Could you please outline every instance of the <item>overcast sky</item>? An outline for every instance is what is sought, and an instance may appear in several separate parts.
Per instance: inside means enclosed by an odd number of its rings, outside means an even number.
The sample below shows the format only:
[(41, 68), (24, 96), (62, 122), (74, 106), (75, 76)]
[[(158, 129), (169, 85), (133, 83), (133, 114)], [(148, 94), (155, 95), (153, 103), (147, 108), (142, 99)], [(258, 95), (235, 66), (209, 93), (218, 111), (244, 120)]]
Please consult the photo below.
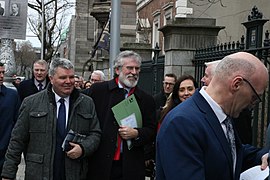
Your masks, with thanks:
[[(27, 28), (26, 37), (26, 41), (30, 41), (33, 47), (41, 47), (41, 44), (37, 37)], [(67, 14), (70, 14), (65, 18), (67, 19), (67, 23), (68, 25), (72, 15), (75, 15), (75, 8), (70, 10), (72, 12)], [(30, 12), (29, 11), (31, 11), (31, 8), (28, 7), (28, 13), (28, 14), (32, 12)], [(71, 2), (76, 0), (70, 0)], [(15, 40), (18, 41), (22, 41), (20, 40)], [(27, 26), (28, 28), (28, 24), (27, 22)]]

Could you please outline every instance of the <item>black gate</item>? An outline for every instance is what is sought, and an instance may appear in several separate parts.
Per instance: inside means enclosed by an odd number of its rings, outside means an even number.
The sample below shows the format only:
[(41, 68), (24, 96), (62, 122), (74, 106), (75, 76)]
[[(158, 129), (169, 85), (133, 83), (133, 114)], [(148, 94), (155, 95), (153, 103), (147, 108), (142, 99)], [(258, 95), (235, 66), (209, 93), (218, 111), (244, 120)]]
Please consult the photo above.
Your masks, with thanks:
[(154, 56), (152, 60), (147, 61), (143, 61), (141, 67), (140, 78), (138, 84), (138, 86), (151, 95), (154, 95), (158, 93), (162, 88), (162, 84), (164, 73), (164, 62), (165, 56), (159, 56), (160, 49), (157, 47), (154, 49)]
[[(270, 48), (269, 31), (264, 32), (265, 38), (263, 41), (263, 28), (264, 24), (269, 20), (265, 19), (262, 19), (262, 13), (258, 11), (257, 7), (254, 6), (252, 9), (251, 15), (248, 16), (248, 22), (241, 23), (246, 27), (246, 41), (244, 36), (242, 36), (240, 42), (217, 45), (215, 46), (196, 50), (195, 56), (193, 62), (195, 66), (195, 77), (198, 82), (200, 82), (200, 79), (203, 77), (205, 68), (205, 62), (208, 62), (221, 59), (226, 56), (233, 53), (242, 51), (251, 53), (256, 56), (264, 63), (268, 70), (270, 69)], [(255, 107), (253, 111), (252, 134), (252, 144), (261, 147), (265, 145), (266, 132), (270, 119), (270, 83), (263, 95), (262, 102)]]
[[(200, 79), (203, 77), (205, 68), (205, 62), (208, 62), (221, 59), (227, 55), (237, 52), (243, 51), (248, 52), (258, 57), (265, 65), (270, 70), (270, 46), (269, 33), (270, 32), (266, 31), (265, 36), (263, 43), (263, 47), (250, 47), (246, 48), (245, 39), (242, 35), (241, 42), (224, 44), (219, 45), (203, 49), (198, 49), (195, 54), (195, 58), (193, 62), (195, 66), (195, 75), (197, 82), (200, 82)], [(262, 148), (265, 144), (265, 137), (266, 137), (265, 133), (270, 120), (270, 95), (269, 97), (270, 89), (270, 84), (264, 93), (262, 99), (262, 103), (256, 106), (253, 112), (253, 133), (252, 144)]]

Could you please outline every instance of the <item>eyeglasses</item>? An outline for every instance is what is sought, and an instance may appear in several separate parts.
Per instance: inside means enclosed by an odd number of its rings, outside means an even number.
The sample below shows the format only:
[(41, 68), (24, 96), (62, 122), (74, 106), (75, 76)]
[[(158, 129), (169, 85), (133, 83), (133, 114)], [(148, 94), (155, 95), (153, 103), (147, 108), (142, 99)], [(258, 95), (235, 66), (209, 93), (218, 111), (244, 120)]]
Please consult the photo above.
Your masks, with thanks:
[(243, 82), (244, 80), (250, 87), (256, 96), (258, 98), (253, 102), (257, 103), (262, 102), (262, 100), (260, 96), (256, 91), (254, 87), (252, 85), (247, 79), (243, 78)]
[(163, 81), (163, 83), (165, 86), (169, 85), (170, 86), (174, 86), (176, 84), (172, 83), (171, 83)]

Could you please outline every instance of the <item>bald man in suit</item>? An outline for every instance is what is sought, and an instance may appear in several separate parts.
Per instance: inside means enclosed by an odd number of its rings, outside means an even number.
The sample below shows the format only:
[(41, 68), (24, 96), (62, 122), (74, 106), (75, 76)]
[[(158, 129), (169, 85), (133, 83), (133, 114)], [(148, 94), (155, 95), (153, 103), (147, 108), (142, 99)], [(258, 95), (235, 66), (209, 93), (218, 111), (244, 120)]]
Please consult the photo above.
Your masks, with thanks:
[[(268, 84), (268, 71), (262, 62), (256, 57), (251, 54), (244, 52), (239, 52), (225, 57), (216, 68), (215, 74), (209, 85), (198, 90), (190, 98), (173, 109), (166, 117), (160, 128), (157, 138), (157, 180), (201, 179), (213, 180), (217, 179), (222, 180), (238, 180), (242, 171), (247, 168), (260, 164), (263, 170), (267, 167), (268, 150), (262, 149), (258, 149), (249, 145), (242, 145), (240, 140), (231, 122), (231, 118), (236, 118), (244, 108), (254, 106), (262, 99), (260, 98)], [(231, 127), (227, 126), (228, 121)]]

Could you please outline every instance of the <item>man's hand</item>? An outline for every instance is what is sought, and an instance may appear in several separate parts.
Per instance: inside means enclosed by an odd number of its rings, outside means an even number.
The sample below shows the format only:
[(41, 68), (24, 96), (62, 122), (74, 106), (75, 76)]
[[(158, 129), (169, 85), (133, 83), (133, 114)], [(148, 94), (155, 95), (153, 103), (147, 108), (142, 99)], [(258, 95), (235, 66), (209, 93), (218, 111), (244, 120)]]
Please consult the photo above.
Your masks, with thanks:
[(82, 156), (82, 150), (80, 146), (80, 145), (70, 142), (69, 143), (71, 147), (71, 150), (67, 152), (66, 152), (68, 157), (72, 159), (76, 159)]
[(130, 127), (124, 126), (120, 126), (120, 128), (118, 130), (119, 134), (122, 138), (123, 139), (127, 140), (132, 139), (136, 139), (138, 136), (138, 130)]
[(261, 169), (264, 170), (267, 168), (268, 164), (268, 158), (269, 154), (267, 153), (263, 155), (261, 159), (262, 160)]

